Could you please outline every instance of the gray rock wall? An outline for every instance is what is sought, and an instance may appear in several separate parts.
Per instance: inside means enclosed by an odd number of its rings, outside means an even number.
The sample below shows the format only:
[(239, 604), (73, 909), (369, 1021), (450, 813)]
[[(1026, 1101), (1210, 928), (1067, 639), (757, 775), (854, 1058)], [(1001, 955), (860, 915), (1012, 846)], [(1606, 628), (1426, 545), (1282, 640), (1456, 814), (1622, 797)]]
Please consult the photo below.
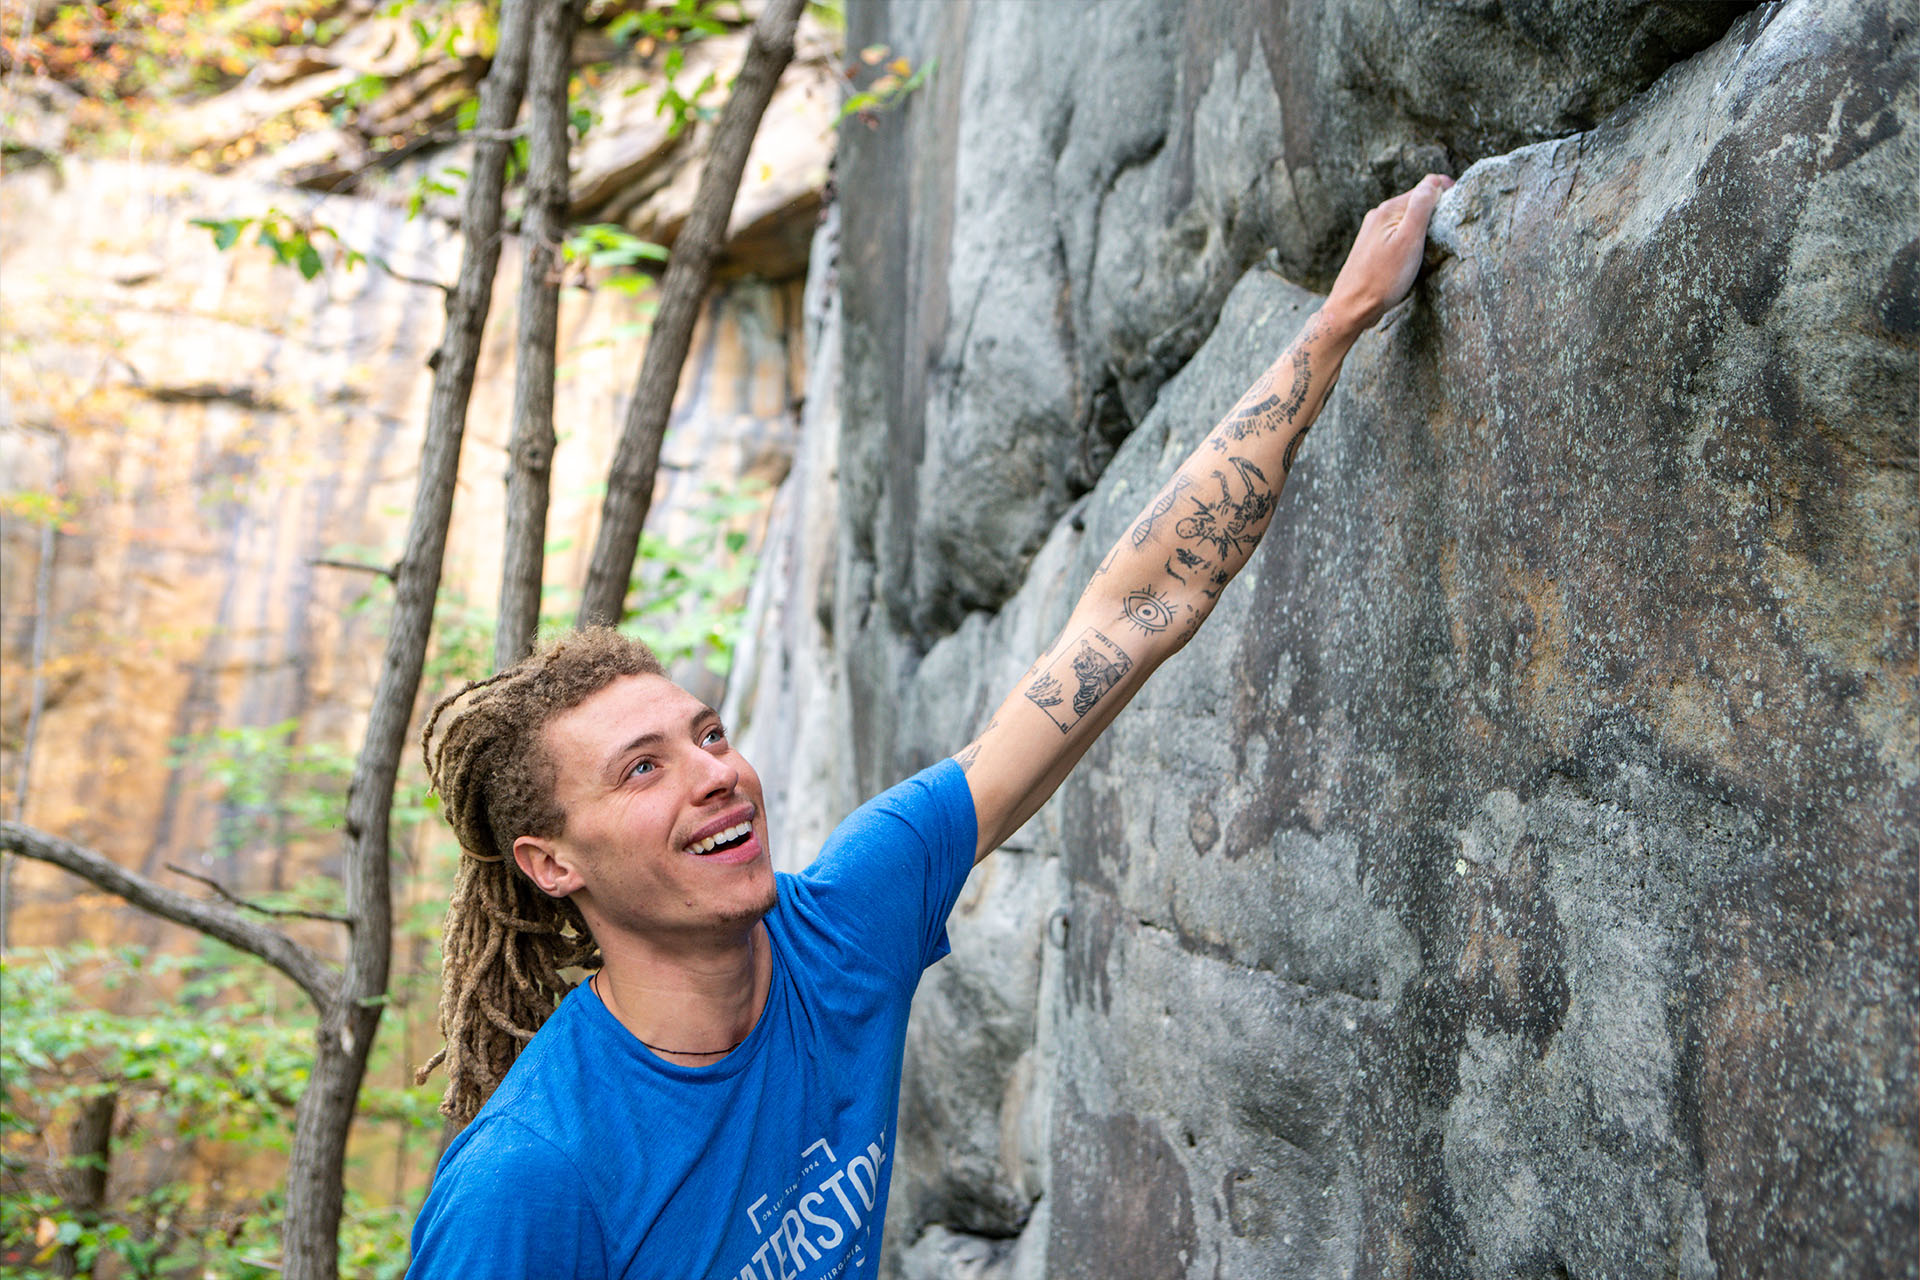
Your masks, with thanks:
[(1433, 269), (1410, 302), (1356, 348), (1259, 554), (1197, 640), (1159, 674), (1038, 818), (977, 873), (916, 1007), (887, 1264), (900, 1276), (1798, 1277), (1916, 1275), (1916, 692), (1916, 115), (1911, 7), (1876, 0), (1739, 5), (1165, 1), (932, 4), (854, 3), (848, 46), (882, 42), (940, 71), (902, 112), (845, 133), (838, 258), (817, 257), (807, 455), (781, 501), (788, 543), (758, 588), (767, 621), (741, 698), (793, 860), (858, 798), (959, 747), (1063, 621), (1087, 575), (1163, 477), (1309, 316), (1364, 208), (1431, 166), (1465, 171), (1435, 218)]

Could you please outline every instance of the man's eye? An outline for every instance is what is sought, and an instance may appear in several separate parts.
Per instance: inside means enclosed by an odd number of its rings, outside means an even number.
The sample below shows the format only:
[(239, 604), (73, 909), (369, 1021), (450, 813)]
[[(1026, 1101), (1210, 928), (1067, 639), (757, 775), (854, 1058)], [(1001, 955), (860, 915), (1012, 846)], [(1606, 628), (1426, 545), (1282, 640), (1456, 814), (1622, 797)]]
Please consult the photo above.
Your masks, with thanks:
[(715, 725), (707, 729), (702, 739), (703, 745), (711, 745), (726, 739), (726, 732), (723, 726)]
[(640, 776), (652, 772), (657, 768), (652, 760), (643, 760), (636, 763), (630, 770), (630, 776)]

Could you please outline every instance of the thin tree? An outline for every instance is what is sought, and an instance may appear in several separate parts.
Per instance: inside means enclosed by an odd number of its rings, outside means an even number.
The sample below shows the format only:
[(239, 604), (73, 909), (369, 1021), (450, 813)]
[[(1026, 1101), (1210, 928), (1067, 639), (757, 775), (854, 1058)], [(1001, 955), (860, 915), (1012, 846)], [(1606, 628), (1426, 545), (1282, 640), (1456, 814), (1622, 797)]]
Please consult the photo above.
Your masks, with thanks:
[(59, 865), (142, 909), (211, 935), (274, 964), (308, 994), (320, 1015), (314, 1068), (296, 1108), (295, 1136), (288, 1174), (282, 1273), (292, 1280), (336, 1280), (346, 1142), (366, 1064), (385, 1002), (389, 973), (391, 932), (389, 819), (398, 768), (416, 701), (442, 566), (466, 413), (500, 250), (501, 196), (513, 129), (524, 92), (535, 0), (503, 0), (496, 57), (481, 88), (473, 164), (463, 212), (464, 249), (459, 279), (448, 295), (446, 333), (431, 362), (434, 378), (417, 491), (403, 555), (393, 571), (396, 601), (366, 735), (348, 791), (346, 896), (349, 939), (345, 966), (338, 969), (279, 930), (250, 920), (233, 907), (196, 899), (127, 871), (98, 853), (18, 823), (0, 823), (0, 848)]
[(651, 505), (661, 446), (697, 315), (711, 281), (713, 264), (721, 249), (750, 146), (782, 73), (792, 60), (796, 27), (805, 0), (771, 0), (754, 24), (744, 61), (716, 127), (689, 215), (673, 245), (643, 359), (610, 472), (599, 531), (589, 567), (578, 619), (580, 626), (618, 623), (622, 618), (640, 533)]
[(553, 418), (561, 241), (568, 207), (569, 164), (568, 101), (572, 40), (584, 0), (566, 0), (543, 7), (536, 18), (527, 90), (529, 102), (529, 166), (521, 228), (524, 249), (512, 432), (510, 443), (503, 570), (493, 660), (497, 671), (531, 652), (538, 630), (552, 461), (556, 445)]
[(514, 126), (524, 93), (535, 0), (503, 0), (496, 55), (480, 91), (474, 156), (463, 208), (461, 273), (448, 297), (445, 334), (431, 362), (434, 374), (421, 467), (404, 553), (395, 570), (395, 603), (366, 735), (347, 794), (346, 831), (352, 845), (347, 861), (347, 905), (354, 923), (341, 997), (321, 1020), (314, 1071), (299, 1101), (290, 1167), (283, 1266), (288, 1277), (333, 1280), (337, 1273), (337, 1230), (342, 1205), (345, 1144), (374, 1034), (383, 1011), (390, 967), (391, 912), (389, 823), (395, 784), (417, 697), (441, 574), (466, 416), (501, 247), (502, 193)]

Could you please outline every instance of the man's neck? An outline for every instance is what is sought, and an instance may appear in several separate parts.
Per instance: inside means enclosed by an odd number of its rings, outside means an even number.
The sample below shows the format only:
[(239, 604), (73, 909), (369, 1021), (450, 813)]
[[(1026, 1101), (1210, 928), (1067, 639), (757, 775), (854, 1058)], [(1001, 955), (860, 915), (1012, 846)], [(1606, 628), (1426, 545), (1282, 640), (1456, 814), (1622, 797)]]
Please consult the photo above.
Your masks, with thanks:
[(592, 983), (596, 994), (616, 1019), (654, 1054), (681, 1065), (702, 1066), (719, 1062), (749, 1035), (763, 1010), (771, 980), (771, 948), (764, 923), (756, 922), (737, 938), (670, 948), (635, 939), (614, 937), (602, 944), (603, 966)]

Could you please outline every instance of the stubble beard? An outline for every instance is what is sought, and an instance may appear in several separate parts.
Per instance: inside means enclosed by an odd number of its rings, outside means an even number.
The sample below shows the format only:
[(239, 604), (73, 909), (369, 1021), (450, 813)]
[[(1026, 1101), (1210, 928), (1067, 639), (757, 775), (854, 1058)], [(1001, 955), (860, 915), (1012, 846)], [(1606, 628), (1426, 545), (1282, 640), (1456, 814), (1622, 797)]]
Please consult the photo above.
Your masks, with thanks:
[(763, 898), (757, 903), (723, 915), (719, 920), (722, 925), (729, 926), (750, 924), (759, 921), (776, 909), (779, 904), (779, 888), (777, 878), (769, 883), (766, 893)]

